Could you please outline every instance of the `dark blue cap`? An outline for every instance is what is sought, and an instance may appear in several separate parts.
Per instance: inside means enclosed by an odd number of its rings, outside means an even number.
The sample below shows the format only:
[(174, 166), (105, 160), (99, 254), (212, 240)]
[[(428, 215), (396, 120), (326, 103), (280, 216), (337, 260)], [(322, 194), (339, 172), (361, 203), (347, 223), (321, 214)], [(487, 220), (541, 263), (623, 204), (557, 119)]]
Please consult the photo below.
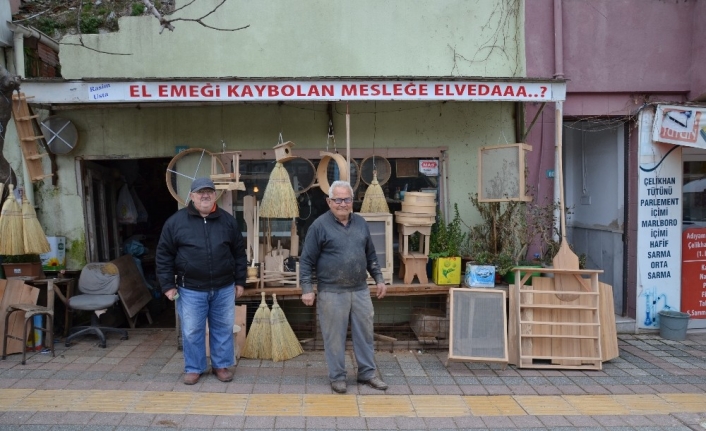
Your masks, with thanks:
[(204, 177), (200, 177), (202, 178), (197, 178), (192, 182), (191, 187), (191, 192), (197, 192), (203, 189), (210, 189), (215, 190), (215, 186), (213, 182), (210, 178)]

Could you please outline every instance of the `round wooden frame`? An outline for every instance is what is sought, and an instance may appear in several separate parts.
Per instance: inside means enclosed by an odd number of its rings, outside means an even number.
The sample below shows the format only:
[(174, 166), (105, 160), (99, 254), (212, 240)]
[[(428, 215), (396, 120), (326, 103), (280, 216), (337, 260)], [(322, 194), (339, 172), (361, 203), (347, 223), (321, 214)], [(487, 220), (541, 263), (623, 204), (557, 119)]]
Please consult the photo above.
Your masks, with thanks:
[[(182, 205), (186, 206), (186, 201), (179, 196), (172, 184), (172, 174), (176, 172), (189, 178), (192, 177), (174, 170), (174, 167), (178, 161), (188, 155), (195, 153), (200, 152), (202, 156), (206, 154), (210, 156), (212, 161), (214, 157), (220, 167), (222, 173), (225, 172), (225, 166), (219, 157), (215, 157), (210, 151), (202, 148), (190, 148), (180, 152), (172, 158), (167, 167), (165, 178), (167, 187), (171, 195), (176, 201)], [(222, 195), (224, 190), (216, 190), (216, 202)]]
[[(369, 180), (365, 178), (363, 174), (365, 167), (366, 163), (370, 163), (372, 165), (374, 157), (377, 167), (378, 178), (378, 182), (381, 186), (388, 182), (391, 176), (391, 165), (388, 159), (384, 157), (380, 156), (368, 156), (360, 162), (359, 171), (359, 177), (366, 185), (370, 185), (372, 181), (373, 177), (373, 170), (370, 171), (370, 176)], [(380, 175), (385, 173), (385, 169), (381, 169), (381, 165), (385, 165), (387, 170), (386, 172), (387, 176), (385, 177)]]
[[(304, 160), (310, 165), (312, 173), (313, 173), (311, 182), (308, 186), (299, 190), (294, 190), (296, 196), (306, 192), (316, 185), (318, 175), (317, 170), (313, 162), (306, 158), (298, 156), (293, 156), (292, 158), (282, 163), (286, 170), (289, 163), (298, 159)], [(293, 178), (290, 172), (290, 180), (292, 180), (293, 185)]]

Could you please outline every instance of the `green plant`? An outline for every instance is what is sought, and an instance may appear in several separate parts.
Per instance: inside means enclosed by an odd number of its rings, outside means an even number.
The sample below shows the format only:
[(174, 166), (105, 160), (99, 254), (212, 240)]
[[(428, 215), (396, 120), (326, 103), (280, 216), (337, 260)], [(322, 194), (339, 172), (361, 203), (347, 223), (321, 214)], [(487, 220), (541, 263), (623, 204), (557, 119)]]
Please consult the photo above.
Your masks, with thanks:
[(59, 30), (64, 28), (64, 25), (58, 22), (52, 18), (46, 17), (42, 17), (36, 22), (37, 29), (50, 36), (53, 36), (55, 30), (59, 29)]
[(1, 256), (2, 263), (30, 263), (41, 262), (41, 257), (37, 254), (25, 254), (21, 255), (5, 255)]
[(97, 34), (99, 29), (103, 25), (104, 21), (103, 18), (95, 16), (84, 14), (80, 20), (80, 29), (83, 34)]
[(132, 6), (131, 15), (134, 16), (139, 16), (143, 14), (145, 10), (145, 5), (142, 3), (133, 3)]
[(441, 215), (440, 211), (437, 211), (437, 220), (432, 229), (430, 240), (430, 250), (429, 257), (433, 259), (441, 257), (450, 257), (461, 256), (461, 250), (467, 235), (463, 230), (463, 224), (461, 220), (457, 204), (454, 204), (454, 217), (449, 223), (445, 223)]
[(507, 255), (515, 262), (524, 258), (529, 242), (527, 238), (527, 223), (524, 214), (525, 203), (517, 201), (503, 202), (480, 202), (477, 195), (469, 194), (469, 198), (478, 211), (483, 222), (471, 227), (469, 237), (473, 239), (472, 246), (477, 252), (486, 251), (497, 259), (500, 255)]
[(514, 266), (518, 266), (516, 262), (513, 257), (505, 253), (501, 253), (495, 257), (495, 259), (493, 263), (496, 269), (496, 273), (502, 276), (506, 275)]

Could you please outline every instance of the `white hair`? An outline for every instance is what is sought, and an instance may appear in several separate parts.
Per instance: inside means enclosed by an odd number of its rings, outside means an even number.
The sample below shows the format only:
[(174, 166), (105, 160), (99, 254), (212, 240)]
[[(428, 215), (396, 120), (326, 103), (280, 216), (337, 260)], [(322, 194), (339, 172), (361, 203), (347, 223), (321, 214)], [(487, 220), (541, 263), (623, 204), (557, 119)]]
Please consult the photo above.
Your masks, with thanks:
[(349, 182), (348, 181), (336, 180), (330, 186), (328, 196), (331, 199), (333, 199), (333, 193), (335, 188), (347, 188), (350, 192), (351, 197), (353, 197), (353, 190)]

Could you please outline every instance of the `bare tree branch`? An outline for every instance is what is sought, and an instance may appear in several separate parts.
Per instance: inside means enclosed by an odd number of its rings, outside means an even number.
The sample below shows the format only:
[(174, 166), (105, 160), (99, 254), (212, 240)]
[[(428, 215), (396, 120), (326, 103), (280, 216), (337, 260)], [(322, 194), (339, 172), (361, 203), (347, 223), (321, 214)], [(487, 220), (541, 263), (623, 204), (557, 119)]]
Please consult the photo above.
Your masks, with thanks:
[[(174, 27), (171, 23), (178, 21), (195, 22), (206, 28), (219, 31), (237, 31), (245, 29), (249, 27), (249, 25), (237, 28), (222, 28), (214, 27), (203, 22), (203, 20), (218, 10), (227, 0), (223, 0), (209, 12), (198, 18), (182, 18), (168, 19), (161, 15), (150, 0), (143, 0), (143, 2), (150, 11), (159, 21), (162, 26), (160, 34), (166, 29), (173, 31)], [(171, 13), (184, 9), (190, 5), (194, 4), (195, 0), (192, 1), (173, 11)]]
[(184, 9), (189, 6), (195, 2), (195, 0), (193, 0), (178, 8), (176, 8), (170, 13), (173, 13), (181, 10)]
[(143, 0), (143, 2), (150, 12), (157, 18), (160, 23), (162, 27), (160, 34), (166, 29), (171, 30), (169, 31), (174, 31), (174, 27), (171, 25), (170, 21), (166, 20), (159, 12), (153, 4), (148, 0)]

